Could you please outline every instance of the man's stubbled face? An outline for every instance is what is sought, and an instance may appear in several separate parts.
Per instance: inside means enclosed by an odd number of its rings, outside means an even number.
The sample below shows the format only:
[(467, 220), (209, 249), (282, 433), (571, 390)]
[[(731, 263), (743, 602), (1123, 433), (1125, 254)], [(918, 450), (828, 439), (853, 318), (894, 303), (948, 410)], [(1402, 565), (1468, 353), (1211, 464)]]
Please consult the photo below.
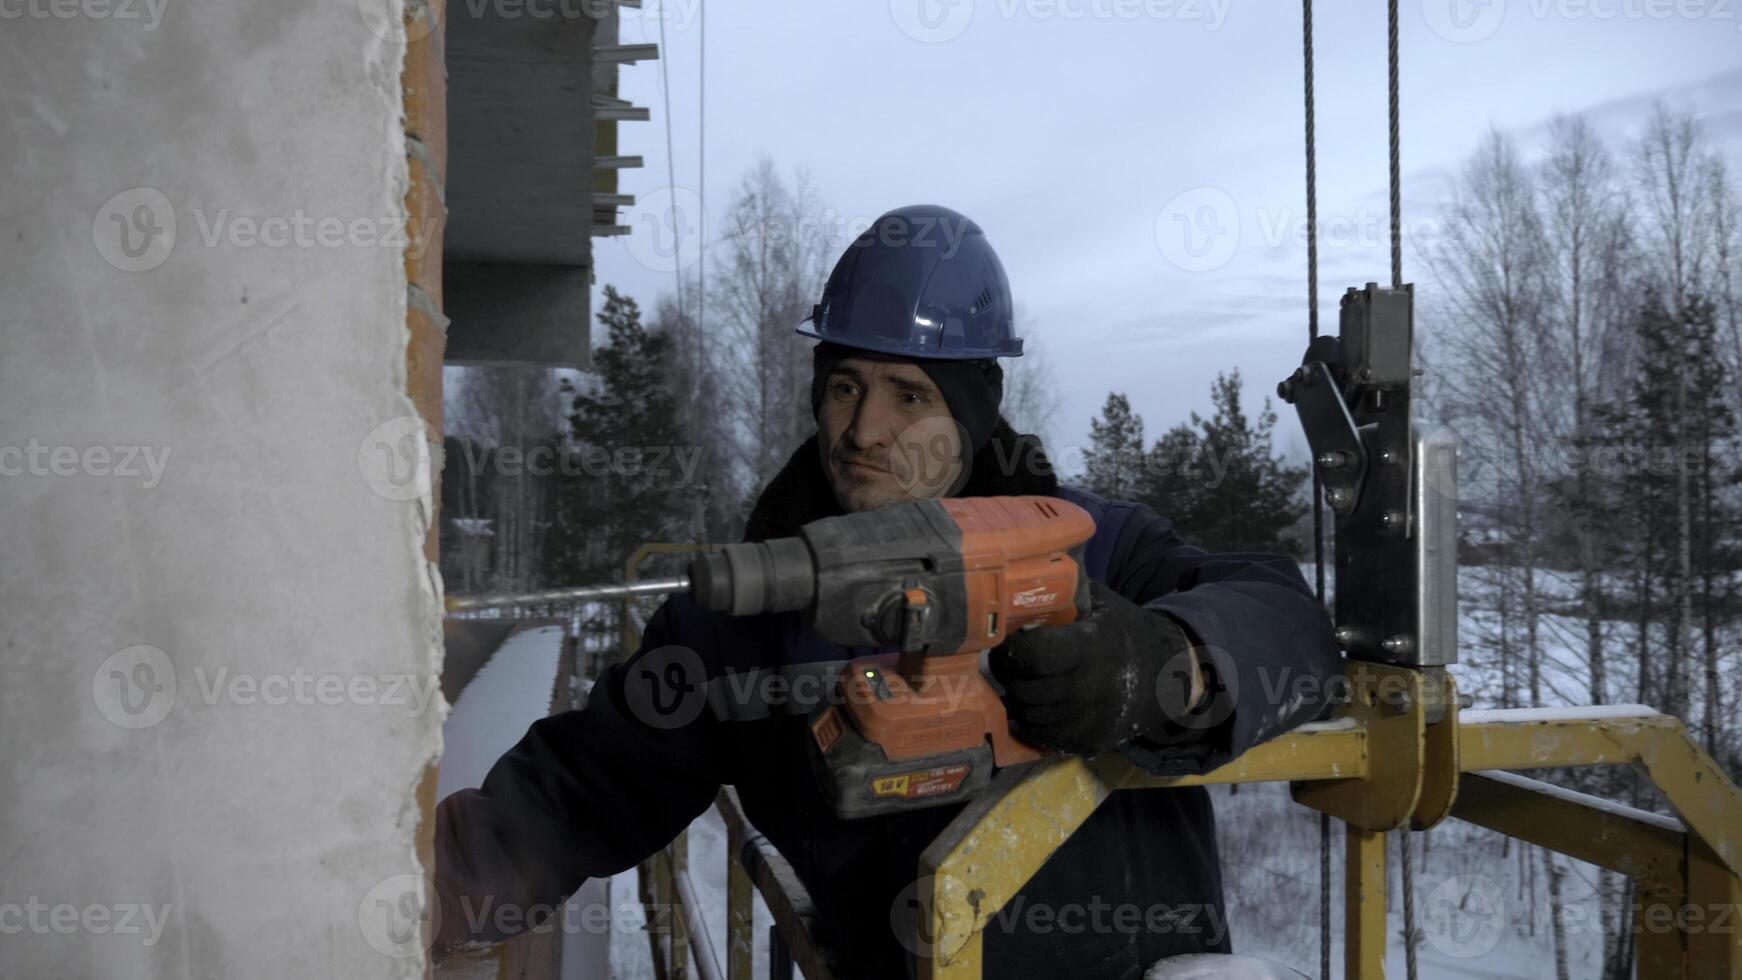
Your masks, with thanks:
[(911, 362), (848, 357), (832, 367), (817, 417), (827, 476), (841, 506), (848, 511), (859, 511), (910, 500), (934, 498), (950, 492), (962, 470), (960, 426), (953, 419), (941, 392), (920, 367)]

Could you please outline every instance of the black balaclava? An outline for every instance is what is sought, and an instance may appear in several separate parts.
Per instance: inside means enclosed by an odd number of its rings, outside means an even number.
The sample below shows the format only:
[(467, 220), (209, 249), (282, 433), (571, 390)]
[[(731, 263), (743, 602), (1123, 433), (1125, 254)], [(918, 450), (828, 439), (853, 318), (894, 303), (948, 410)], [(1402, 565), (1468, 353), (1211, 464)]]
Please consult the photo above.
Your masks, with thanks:
[(995, 359), (958, 360), (909, 358), (848, 347), (824, 341), (813, 350), (813, 376), (811, 384), (811, 405), (820, 425), (820, 410), (830, 372), (840, 361), (854, 357), (890, 361), (908, 361), (921, 368), (941, 392), (953, 417), (964, 429), (968, 443), (963, 450), (964, 467), (988, 442), (999, 420), (999, 406), (1002, 395), (1003, 371)]

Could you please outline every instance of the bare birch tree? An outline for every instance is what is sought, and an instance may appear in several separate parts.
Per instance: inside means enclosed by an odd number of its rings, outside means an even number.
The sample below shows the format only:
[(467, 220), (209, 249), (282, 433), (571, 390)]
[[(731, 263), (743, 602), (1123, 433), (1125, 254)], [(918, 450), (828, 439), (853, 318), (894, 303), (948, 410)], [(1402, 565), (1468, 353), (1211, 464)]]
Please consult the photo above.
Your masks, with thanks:
[(1004, 392), (1000, 412), (1017, 432), (1035, 434), (1050, 451), (1057, 451), (1051, 444), (1052, 424), (1060, 409), (1061, 402), (1056, 378), (1044, 346), (1039, 340), (1034, 322), (1019, 309), (1016, 316), (1017, 333), (1024, 338), (1024, 352), (1021, 358), (1005, 358), (1000, 361), (1004, 375)]
[[(1701, 170), (1707, 157), (1698, 121), (1690, 111), (1676, 112), (1659, 102), (1636, 149), (1636, 183), (1641, 203), (1641, 217), (1650, 246), (1644, 253), (1657, 270), (1655, 278), (1665, 292), (1669, 308), (1678, 315), (1694, 291), (1703, 287), (1710, 253), (1712, 216), (1700, 192)], [(1674, 589), (1675, 615), (1669, 625), (1663, 692), (1665, 711), (1682, 716), (1688, 703), (1687, 666), (1693, 633), (1693, 487), (1688, 467), (1678, 465), (1675, 495), (1676, 543)], [(1687, 414), (1689, 370), (1674, 371), (1674, 392), (1677, 415)]]
[(1594, 442), (1593, 402), (1599, 390), (1603, 356), (1617, 318), (1608, 312), (1625, 299), (1617, 273), (1618, 253), (1625, 248), (1625, 199), (1612, 158), (1584, 117), (1557, 117), (1550, 125), (1548, 149), (1538, 183), (1548, 255), (1552, 330), (1545, 340), (1558, 375), (1571, 381), (1572, 403), (1556, 405), (1544, 418), (1555, 430), (1556, 443), (1574, 449), (1576, 472), (1556, 482), (1559, 498), (1574, 520), (1590, 697), (1595, 705), (1609, 702), (1602, 622), (1605, 618), (1601, 573), (1607, 527), (1599, 487), (1587, 459)]
[[(1494, 572), (1500, 590), (1518, 589), (1528, 696), (1531, 705), (1541, 704), (1540, 602), (1538, 572), (1543, 416), (1549, 383), (1543, 337), (1545, 281), (1549, 273), (1543, 228), (1535, 207), (1533, 181), (1511, 140), (1492, 130), (1462, 172), (1441, 242), (1429, 257), (1449, 310), (1453, 366), (1446, 397), (1452, 417), (1470, 421), (1470, 429), (1489, 435), (1494, 445), (1473, 447), (1498, 474), (1492, 508), (1500, 527), (1501, 570)], [(1504, 703), (1514, 701), (1509, 637), (1500, 644)]]
[(800, 174), (789, 183), (765, 157), (743, 178), (724, 221), (723, 252), (711, 274), (709, 319), (719, 318), (723, 342), (714, 348), (727, 377), (727, 407), (741, 435), (735, 442), (752, 488), (760, 488), (779, 470), (795, 447), (815, 429), (809, 405), (810, 350), (793, 332), (821, 294), (828, 263), (836, 250), (829, 226), (805, 175)]

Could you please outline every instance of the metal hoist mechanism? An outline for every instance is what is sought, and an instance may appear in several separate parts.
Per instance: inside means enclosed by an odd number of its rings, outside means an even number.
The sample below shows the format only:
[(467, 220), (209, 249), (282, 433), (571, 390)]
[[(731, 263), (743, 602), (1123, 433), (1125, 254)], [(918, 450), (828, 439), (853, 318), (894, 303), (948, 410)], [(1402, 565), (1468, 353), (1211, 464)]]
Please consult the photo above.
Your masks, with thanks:
[(1278, 386), (1278, 396), (1296, 407), (1333, 517), (1335, 593), (1333, 615), (1337, 640), (1351, 658), (1441, 673), (1457, 659), (1456, 522), (1456, 446), (1448, 430), (1419, 424), (1412, 416), (1414, 285), (1386, 289), (1371, 283), (1347, 290), (1342, 299), (1338, 335), (1312, 339), (1299, 368)]

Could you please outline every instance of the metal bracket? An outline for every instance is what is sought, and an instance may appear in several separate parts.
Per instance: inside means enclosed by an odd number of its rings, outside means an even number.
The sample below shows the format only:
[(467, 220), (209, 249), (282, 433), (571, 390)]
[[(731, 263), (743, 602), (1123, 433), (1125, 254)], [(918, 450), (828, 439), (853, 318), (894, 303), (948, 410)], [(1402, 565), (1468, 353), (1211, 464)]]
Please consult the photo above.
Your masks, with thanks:
[(1438, 431), (1423, 437), (1412, 421), (1413, 286), (1387, 290), (1370, 283), (1343, 296), (1338, 337), (1316, 337), (1295, 373), (1278, 386), (1278, 395), (1296, 406), (1334, 517), (1336, 584), (1334, 614), (1338, 641), (1351, 657), (1373, 662), (1416, 667), (1442, 666), (1456, 661), (1456, 501), (1454, 448)]
[(1326, 362), (1313, 360), (1302, 364), (1288, 380), (1279, 385), (1279, 395), (1295, 405), (1324, 484), (1326, 501), (1339, 516), (1346, 516), (1355, 509), (1368, 468), (1366, 448), (1340, 392), (1336, 377)]

